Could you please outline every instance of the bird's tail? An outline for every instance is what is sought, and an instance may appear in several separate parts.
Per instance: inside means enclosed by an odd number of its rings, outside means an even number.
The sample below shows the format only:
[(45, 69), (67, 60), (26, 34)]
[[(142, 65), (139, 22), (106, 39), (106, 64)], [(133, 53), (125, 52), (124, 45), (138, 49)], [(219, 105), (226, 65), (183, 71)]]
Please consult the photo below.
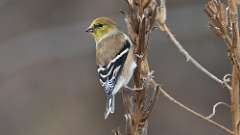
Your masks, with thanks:
[(105, 119), (107, 119), (110, 113), (113, 114), (115, 110), (115, 96), (113, 95), (109, 97), (108, 97), (106, 102), (106, 106)]

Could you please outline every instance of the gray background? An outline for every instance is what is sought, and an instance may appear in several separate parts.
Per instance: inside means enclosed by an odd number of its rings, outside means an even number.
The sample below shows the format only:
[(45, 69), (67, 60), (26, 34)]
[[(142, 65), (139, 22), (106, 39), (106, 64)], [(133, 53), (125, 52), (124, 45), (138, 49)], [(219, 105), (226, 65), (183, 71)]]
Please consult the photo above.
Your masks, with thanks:
[[(90, 36), (84, 31), (92, 19), (99, 16), (108, 16), (116, 20), (122, 29), (127, 31), (122, 17), (119, 12), (120, 9), (126, 9), (126, 4), (121, 0), (0, 0), (0, 114), (0, 135), (110, 135), (113, 128), (124, 126), (122, 106), (120, 95), (118, 98), (116, 114), (112, 116), (107, 120), (104, 120), (103, 116), (105, 105), (103, 92), (98, 83), (96, 77), (95, 54), (95, 47), (94, 42)], [(155, 31), (152, 35), (151, 41), (150, 60), (151, 67), (155, 72), (156, 78), (169, 93), (179, 100), (193, 109), (205, 115), (210, 114), (212, 105), (219, 101), (229, 102), (229, 95), (228, 91), (214, 81), (210, 79), (192, 65), (186, 62), (184, 58), (173, 45), (165, 34)], [(213, 34), (207, 27), (207, 18), (203, 11), (205, 1), (195, 0), (168, 0), (168, 22), (172, 30), (180, 41), (189, 52), (193, 56), (203, 65), (216, 75), (221, 78), (226, 74), (231, 72), (231, 68), (227, 56), (225, 46), (220, 39)], [(180, 108), (163, 97), (161, 97), (157, 104), (151, 117), (149, 131), (151, 135), (226, 135), (226, 132), (196, 117)], [(230, 109), (223, 107), (218, 107), (217, 114), (213, 119), (230, 128)]]

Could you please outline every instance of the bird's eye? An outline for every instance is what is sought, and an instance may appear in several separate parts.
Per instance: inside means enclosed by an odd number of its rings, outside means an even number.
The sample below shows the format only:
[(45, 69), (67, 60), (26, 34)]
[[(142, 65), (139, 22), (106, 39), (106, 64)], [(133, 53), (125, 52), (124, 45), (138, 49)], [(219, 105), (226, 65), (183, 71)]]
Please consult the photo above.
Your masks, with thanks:
[(96, 23), (95, 28), (102, 28), (103, 26), (103, 24), (97, 24)]

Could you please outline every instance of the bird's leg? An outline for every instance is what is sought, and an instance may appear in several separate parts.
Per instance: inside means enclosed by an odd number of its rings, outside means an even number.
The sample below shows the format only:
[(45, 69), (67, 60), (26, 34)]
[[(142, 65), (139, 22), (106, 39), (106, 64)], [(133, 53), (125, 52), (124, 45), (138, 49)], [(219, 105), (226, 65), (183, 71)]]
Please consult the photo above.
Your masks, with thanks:
[(133, 88), (126, 85), (124, 87), (130, 90), (135, 91), (142, 91), (143, 90), (143, 86), (142, 86), (139, 88), (133, 87)]
[(144, 54), (135, 54), (137, 53), (134, 54), (137, 58), (142, 59), (144, 56)]

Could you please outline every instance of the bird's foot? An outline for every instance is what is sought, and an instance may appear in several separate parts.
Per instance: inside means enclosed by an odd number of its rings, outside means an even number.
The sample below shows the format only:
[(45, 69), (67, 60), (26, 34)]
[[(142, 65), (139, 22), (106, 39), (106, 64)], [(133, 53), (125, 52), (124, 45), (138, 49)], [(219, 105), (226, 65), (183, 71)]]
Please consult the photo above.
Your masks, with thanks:
[(143, 90), (143, 86), (139, 88), (133, 87), (135, 88), (130, 87), (126, 85), (125, 84), (125, 88), (126, 88), (133, 91), (142, 91)]
[(144, 56), (144, 54), (135, 54), (136, 57), (140, 59), (142, 59)]

